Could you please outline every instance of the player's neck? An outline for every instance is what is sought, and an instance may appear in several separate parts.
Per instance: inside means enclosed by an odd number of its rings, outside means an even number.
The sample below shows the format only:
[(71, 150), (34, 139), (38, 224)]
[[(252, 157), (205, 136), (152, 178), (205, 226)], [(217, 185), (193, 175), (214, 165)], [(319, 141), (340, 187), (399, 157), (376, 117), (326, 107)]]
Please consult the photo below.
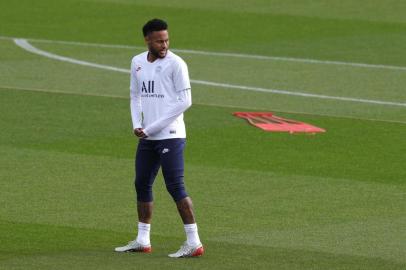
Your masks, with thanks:
[(148, 62), (152, 63), (158, 59), (158, 57), (157, 57), (150, 52), (148, 52), (147, 59)]

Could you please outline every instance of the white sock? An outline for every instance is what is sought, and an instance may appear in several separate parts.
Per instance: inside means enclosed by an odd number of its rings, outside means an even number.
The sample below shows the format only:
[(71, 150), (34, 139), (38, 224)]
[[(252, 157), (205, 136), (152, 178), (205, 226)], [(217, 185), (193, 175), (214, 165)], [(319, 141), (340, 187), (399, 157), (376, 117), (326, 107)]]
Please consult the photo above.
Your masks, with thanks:
[(200, 244), (201, 244), (200, 239), (198, 234), (198, 230), (197, 225), (196, 223), (192, 224), (184, 224), (184, 227), (187, 239), (187, 244), (190, 246), (196, 246)]
[(146, 223), (138, 222), (138, 233), (136, 241), (141, 244), (144, 245), (150, 245), (150, 229), (151, 225)]

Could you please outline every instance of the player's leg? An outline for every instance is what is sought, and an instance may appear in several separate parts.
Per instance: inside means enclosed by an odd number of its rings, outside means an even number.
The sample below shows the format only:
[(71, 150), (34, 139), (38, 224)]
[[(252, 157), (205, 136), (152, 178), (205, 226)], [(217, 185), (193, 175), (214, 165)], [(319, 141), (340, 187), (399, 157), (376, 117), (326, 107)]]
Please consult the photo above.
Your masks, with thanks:
[(176, 203), (178, 211), (183, 221), (187, 240), (178, 252), (168, 255), (171, 257), (186, 257), (199, 256), (203, 255), (204, 250), (199, 237), (194, 215), (192, 201), (186, 192), (184, 182), (184, 160), (183, 155), (185, 144), (185, 139), (171, 139), (167, 140), (162, 140), (160, 147), (162, 172), (165, 180), (166, 188)]
[(194, 215), (193, 206), (191, 198), (187, 196), (182, 199), (178, 201), (176, 201), (177, 208), (183, 222), (183, 224), (191, 224), (195, 223), (195, 219)]
[(156, 150), (156, 141), (151, 141), (143, 139), (140, 139), (137, 150), (135, 161), (135, 172), (136, 176), (134, 181), (137, 197), (137, 207), (138, 217), (139, 221), (144, 223), (151, 224), (153, 205), (153, 196), (152, 187), (160, 166), (160, 157)]
[(135, 169), (136, 173), (135, 182), (135, 187), (137, 195), (138, 228), (138, 232), (136, 240), (129, 242), (129, 244), (125, 246), (116, 248), (115, 250), (121, 252), (151, 252), (150, 235), (150, 231), (153, 207), (153, 200), (152, 187), (160, 165), (160, 158), (155, 149), (155, 142), (141, 139), (138, 144), (135, 162)]

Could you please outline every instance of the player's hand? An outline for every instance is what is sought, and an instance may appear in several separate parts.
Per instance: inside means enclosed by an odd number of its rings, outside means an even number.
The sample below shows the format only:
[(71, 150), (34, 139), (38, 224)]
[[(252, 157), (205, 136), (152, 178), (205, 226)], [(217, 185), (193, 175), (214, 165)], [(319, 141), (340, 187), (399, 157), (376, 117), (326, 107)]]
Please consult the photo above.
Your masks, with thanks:
[(134, 129), (134, 133), (137, 137), (141, 138), (145, 138), (147, 137), (145, 133), (144, 133), (142, 128), (136, 128)]

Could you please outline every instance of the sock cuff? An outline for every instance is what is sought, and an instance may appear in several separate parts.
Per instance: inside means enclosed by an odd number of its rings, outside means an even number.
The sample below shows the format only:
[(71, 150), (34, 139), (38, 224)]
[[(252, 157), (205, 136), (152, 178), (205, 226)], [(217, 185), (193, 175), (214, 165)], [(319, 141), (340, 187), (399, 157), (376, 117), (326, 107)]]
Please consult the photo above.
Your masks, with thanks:
[(184, 227), (186, 231), (197, 231), (197, 224), (195, 223), (191, 224), (184, 224)]
[(151, 224), (144, 223), (140, 222), (138, 222), (138, 228), (144, 230), (148, 230), (149, 232), (151, 225)]

